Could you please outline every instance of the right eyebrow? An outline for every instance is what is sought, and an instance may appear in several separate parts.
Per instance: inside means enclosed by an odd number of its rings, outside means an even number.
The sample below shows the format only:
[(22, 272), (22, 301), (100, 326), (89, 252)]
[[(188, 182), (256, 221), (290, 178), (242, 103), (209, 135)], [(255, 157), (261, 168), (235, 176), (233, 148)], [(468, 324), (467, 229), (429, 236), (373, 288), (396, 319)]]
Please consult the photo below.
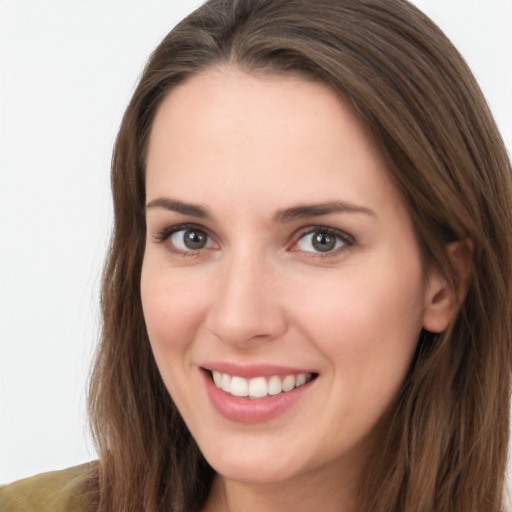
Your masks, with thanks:
[(156, 208), (161, 208), (186, 215), (189, 215), (205, 219), (211, 219), (212, 217), (208, 210), (204, 207), (196, 204), (179, 201), (164, 197), (160, 197), (152, 200), (146, 204), (146, 210)]
[(373, 217), (377, 217), (374, 211), (366, 207), (339, 201), (334, 201), (325, 203), (300, 205), (278, 211), (274, 217), (274, 222), (280, 223), (293, 221), (299, 219), (317, 217), (334, 213), (362, 213)]

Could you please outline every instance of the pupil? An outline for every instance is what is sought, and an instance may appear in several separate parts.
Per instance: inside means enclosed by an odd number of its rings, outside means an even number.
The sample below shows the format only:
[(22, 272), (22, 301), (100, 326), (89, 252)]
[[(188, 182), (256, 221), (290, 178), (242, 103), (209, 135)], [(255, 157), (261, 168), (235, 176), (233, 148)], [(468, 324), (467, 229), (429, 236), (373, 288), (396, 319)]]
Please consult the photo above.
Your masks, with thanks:
[(336, 242), (336, 238), (333, 236), (323, 232), (318, 232), (314, 234), (312, 242), (314, 247), (320, 252), (327, 252), (331, 250), (335, 247)]
[(187, 248), (192, 249), (199, 249), (203, 248), (206, 244), (207, 237), (205, 233), (201, 231), (197, 230), (187, 230), (184, 235), (184, 243)]

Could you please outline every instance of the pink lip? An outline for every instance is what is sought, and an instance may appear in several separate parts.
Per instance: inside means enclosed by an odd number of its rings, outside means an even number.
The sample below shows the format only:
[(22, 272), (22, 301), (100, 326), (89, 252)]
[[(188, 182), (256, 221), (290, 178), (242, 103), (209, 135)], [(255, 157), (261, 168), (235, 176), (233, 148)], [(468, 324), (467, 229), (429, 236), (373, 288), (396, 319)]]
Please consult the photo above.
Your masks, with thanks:
[[(211, 378), (209, 371), (201, 371), (209, 399), (213, 406), (221, 416), (231, 421), (246, 424), (254, 424), (267, 422), (279, 416), (303, 398), (314, 384), (315, 380), (310, 381), (304, 385), (291, 391), (263, 398), (255, 399), (236, 397), (216, 387)], [(273, 373), (263, 375), (262, 372), (255, 374), (259, 376), (276, 375), (280, 375), (281, 371), (276, 373), (276, 367), (272, 367)], [(227, 371), (224, 373), (246, 377), (238, 372), (232, 373)], [(282, 373), (288, 375), (295, 373), (305, 373), (296, 371), (290, 372), (288, 368), (288, 372)]]
[(226, 373), (232, 376), (238, 376), (248, 379), (261, 376), (266, 377), (270, 377), (275, 375), (284, 377), (288, 375), (297, 375), (303, 373), (315, 373), (314, 371), (306, 369), (300, 369), (269, 364), (257, 364), (244, 365), (227, 362), (207, 362), (201, 365), (204, 368), (211, 371), (217, 371), (222, 373)]

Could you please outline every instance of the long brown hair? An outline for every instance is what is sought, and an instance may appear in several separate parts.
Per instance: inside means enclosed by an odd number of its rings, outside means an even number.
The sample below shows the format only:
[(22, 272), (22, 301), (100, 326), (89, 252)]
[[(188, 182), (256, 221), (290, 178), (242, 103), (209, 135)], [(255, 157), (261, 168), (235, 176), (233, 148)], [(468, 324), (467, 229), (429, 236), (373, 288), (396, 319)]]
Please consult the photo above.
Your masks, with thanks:
[(90, 419), (99, 454), (97, 473), (101, 511), (191, 511), (200, 509), (208, 494), (213, 474), (182, 420), (158, 373), (145, 329), (139, 286), (145, 236), (145, 156), (151, 124), (161, 102), (174, 86), (212, 66), (228, 64), (247, 70), (272, 74), (293, 73), (328, 84), (349, 103), (370, 132), (387, 161), (389, 171), (409, 208), (426, 267), (434, 267), (452, 277), (446, 246), (453, 240), (471, 240), (473, 251), (471, 279), (466, 298), (452, 326), (441, 334), (422, 333), (408, 376), (383, 423), (381, 451), (369, 465), (361, 484), (361, 505), (366, 512), (496, 512), (500, 509), (507, 454), (512, 330), (512, 193), (510, 164), (502, 141), (480, 90), (461, 56), (438, 28), (425, 15), (403, 0), (210, 0), (173, 29), (152, 54), (123, 119), (112, 160), (112, 186), (115, 222), (110, 250), (104, 269), (102, 298), (103, 332), (90, 386)]

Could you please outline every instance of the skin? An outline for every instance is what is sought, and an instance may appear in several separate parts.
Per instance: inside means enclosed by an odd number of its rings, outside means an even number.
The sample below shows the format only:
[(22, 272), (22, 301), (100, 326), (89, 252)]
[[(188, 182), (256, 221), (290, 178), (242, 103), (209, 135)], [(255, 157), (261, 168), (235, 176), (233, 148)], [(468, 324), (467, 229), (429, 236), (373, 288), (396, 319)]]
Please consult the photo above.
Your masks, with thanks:
[[(327, 86), (295, 77), (253, 75), (228, 67), (208, 70), (172, 90), (158, 110), (151, 133), (147, 162), (147, 240), (142, 271), (141, 289), (145, 318), (153, 352), (164, 382), (205, 457), (218, 473), (204, 510), (324, 510), (358, 511), (355, 487), (367, 454), (376, 449), (376, 425), (395, 397), (407, 371), (421, 329), (443, 330), (451, 314), (445, 280), (424, 271), (411, 219), (371, 139), (349, 108)], [(277, 417), (262, 423), (246, 425), (224, 419), (208, 401), (201, 366), (207, 361), (226, 361), (242, 365), (260, 363), (306, 368), (319, 374), (299, 401)], [(360, 209), (276, 220), (277, 212), (297, 206), (341, 202)], [(183, 231), (166, 238), (170, 227), (189, 222), (208, 235), (206, 247), (194, 252), (183, 245)], [(318, 252), (307, 233), (326, 226), (343, 234), (332, 251)], [(207, 218), (162, 206), (161, 198), (199, 205), (211, 215)]]

